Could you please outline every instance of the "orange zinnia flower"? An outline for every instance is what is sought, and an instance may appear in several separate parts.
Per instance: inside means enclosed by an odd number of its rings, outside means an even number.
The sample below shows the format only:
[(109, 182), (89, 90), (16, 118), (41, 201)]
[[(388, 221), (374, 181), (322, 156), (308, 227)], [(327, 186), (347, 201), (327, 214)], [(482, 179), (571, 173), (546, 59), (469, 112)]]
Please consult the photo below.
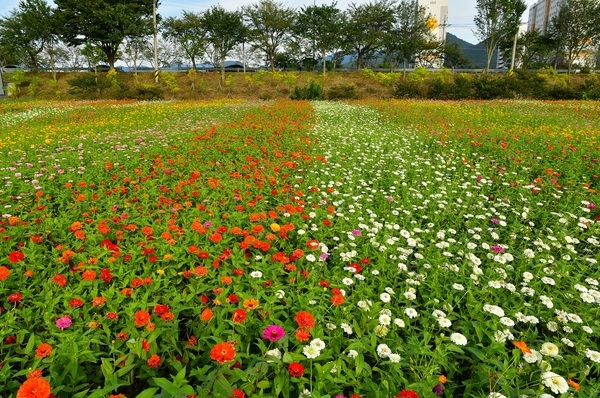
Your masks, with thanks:
[(36, 357), (40, 358), (44, 358), (49, 356), (50, 355), (52, 351), (52, 347), (51, 345), (46, 343), (42, 343), (37, 347), (36, 352)]
[(49, 398), (51, 394), (51, 390), (50, 385), (48, 381), (42, 378), (32, 378), (25, 381), (21, 386), (17, 392), (16, 398)]
[(257, 308), (259, 304), (259, 302), (258, 300), (254, 298), (249, 298), (251, 299), (246, 299), (243, 301), (243, 305), (247, 310), (251, 310)]
[(9, 277), (10, 273), (10, 271), (7, 267), (3, 266), (0, 266), (0, 281), (4, 281), (5, 280)]
[(344, 303), (344, 296), (340, 294), (336, 294), (331, 297), (331, 302), (334, 306), (338, 306)]
[(106, 301), (107, 300), (103, 297), (95, 297), (92, 301), (92, 305), (95, 307), (99, 306), (105, 303)]
[(150, 314), (146, 311), (144, 310), (140, 310), (136, 312), (134, 316), (136, 325), (140, 327), (145, 325), (149, 322), (150, 318)]
[(314, 327), (315, 323), (314, 317), (307, 311), (301, 311), (296, 314), (295, 319), (298, 324), (299, 327), (304, 328), (311, 329)]
[(161, 359), (159, 355), (155, 354), (154, 353), (147, 361), (147, 363), (150, 368), (157, 368), (159, 367), (161, 363)]
[(523, 354), (528, 354), (532, 353), (532, 352), (524, 341), (514, 341), (513, 343), (515, 346), (516, 347), (521, 350)]
[(208, 308), (207, 308), (203, 310), (201, 314), (201, 319), (206, 322), (207, 322), (211, 319), (213, 315), (213, 311)]
[(82, 278), (85, 280), (89, 280), (87, 281), (93, 280), (95, 279), (97, 274), (96, 273), (94, 270), (87, 270), (82, 273)]
[(210, 358), (220, 363), (224, 363), (226, 362), (233, 361), (236, 355), (236, 351), (232, 344), (227, 342), (225, 342), (216, 344), (211, 350), (210, 353)]
[(579, 391), (581, 389), (580, 384), (571, 379), (569, 379), (568, 382), (568, 384), (576, 390)]
[(311, 336), (309, 331), (305, 329), (297, 329), (295, 333), (297, 340), (303, 342), (303, 341), (307, 341), (310, 339), (310, 335)]

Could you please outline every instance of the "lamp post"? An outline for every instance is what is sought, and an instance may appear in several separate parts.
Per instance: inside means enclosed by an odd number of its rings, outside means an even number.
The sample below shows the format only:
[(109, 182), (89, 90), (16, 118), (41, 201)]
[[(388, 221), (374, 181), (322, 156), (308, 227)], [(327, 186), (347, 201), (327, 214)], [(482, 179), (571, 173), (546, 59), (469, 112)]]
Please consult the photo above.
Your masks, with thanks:
[(158, 57), (157, 36), (157, 23), (156, 2), (159, 0), (152, 0), (153, 4), (153, 16), (154, 38), (153, 36), (154, 44), (154, 61), (155, 69), (154, 74), (156, 84), (157, 83), (159, 79)]

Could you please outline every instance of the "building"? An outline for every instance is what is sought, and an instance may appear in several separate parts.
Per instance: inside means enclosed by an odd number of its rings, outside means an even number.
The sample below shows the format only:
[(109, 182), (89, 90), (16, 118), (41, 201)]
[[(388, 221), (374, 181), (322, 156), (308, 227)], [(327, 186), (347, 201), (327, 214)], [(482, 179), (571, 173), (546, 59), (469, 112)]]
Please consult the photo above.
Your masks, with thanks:
[(436, 41), (444, 41), (446, 37), (446, 28), (448, 25), (448, 0), (418, 0), (418, 4), (426, 8), (428, 13), (434, 18), (437, 26), (433, 30), (435, 37)]
[(537, 31), (541, 34), (545, 34), (547, 31), (553, 18), (558, 16), (560, 9), (566, 0), (539, 0), (536, 4), (532, 5), (529, 10), (528, 24), (527, 31)]

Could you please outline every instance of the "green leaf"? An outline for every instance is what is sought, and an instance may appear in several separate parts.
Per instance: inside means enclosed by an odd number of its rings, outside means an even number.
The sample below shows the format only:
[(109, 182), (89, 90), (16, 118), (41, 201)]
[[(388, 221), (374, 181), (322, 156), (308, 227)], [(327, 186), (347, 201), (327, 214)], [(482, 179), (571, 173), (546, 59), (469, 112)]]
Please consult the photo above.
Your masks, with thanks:
[(32, 333), (27, 345), (23, 351), (23, 353), (28, 355), (32, 353), (34, 345), (35, 345), (35, 335)]
[(267, 380), (263, 380), (256, 384), (259, 389), (266, 389), (270, 387), (271, 385), (271, 383)]
[(153, 388), (149, 388), (143, 391), (134, 398), (152, 398), (156, 395), (154, 394), (160, 389), (156, 387), (151, 387)]

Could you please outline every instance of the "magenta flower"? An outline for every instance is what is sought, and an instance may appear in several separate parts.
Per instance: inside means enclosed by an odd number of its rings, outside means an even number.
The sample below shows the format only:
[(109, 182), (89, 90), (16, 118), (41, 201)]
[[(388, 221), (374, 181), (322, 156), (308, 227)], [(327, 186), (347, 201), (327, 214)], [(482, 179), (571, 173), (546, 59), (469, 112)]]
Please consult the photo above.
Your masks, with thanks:
[(493, 245), (495, 246), (491, 246), (491, 249), (496, 252), (499, 253), (500, 253), (504, 252), (504, 248), (502, 246), (498, 245)]
[(56, 325), (59, 328), (64, 330), (65, 329), (71, 326), (72, 322), (70, 318), (65, 316), (66, 317), (62, 317), (57, 320)]
[(499, 224), (500, 220), (495, 218), (492, 218), (490, 221), (494, 224)]
[(268, 340), (272, 342), (275, 342), (279, 340), (284, 337), (285, 333), (284, 329), (281, 326), (277, 325), (271, 325), (269, 326), (263, 330), (263, 338)]
[(352, 231), (352, 235), (356, 236), (360, 236), (362, 235), (362, 231), (359, 229), (355, 229)]

